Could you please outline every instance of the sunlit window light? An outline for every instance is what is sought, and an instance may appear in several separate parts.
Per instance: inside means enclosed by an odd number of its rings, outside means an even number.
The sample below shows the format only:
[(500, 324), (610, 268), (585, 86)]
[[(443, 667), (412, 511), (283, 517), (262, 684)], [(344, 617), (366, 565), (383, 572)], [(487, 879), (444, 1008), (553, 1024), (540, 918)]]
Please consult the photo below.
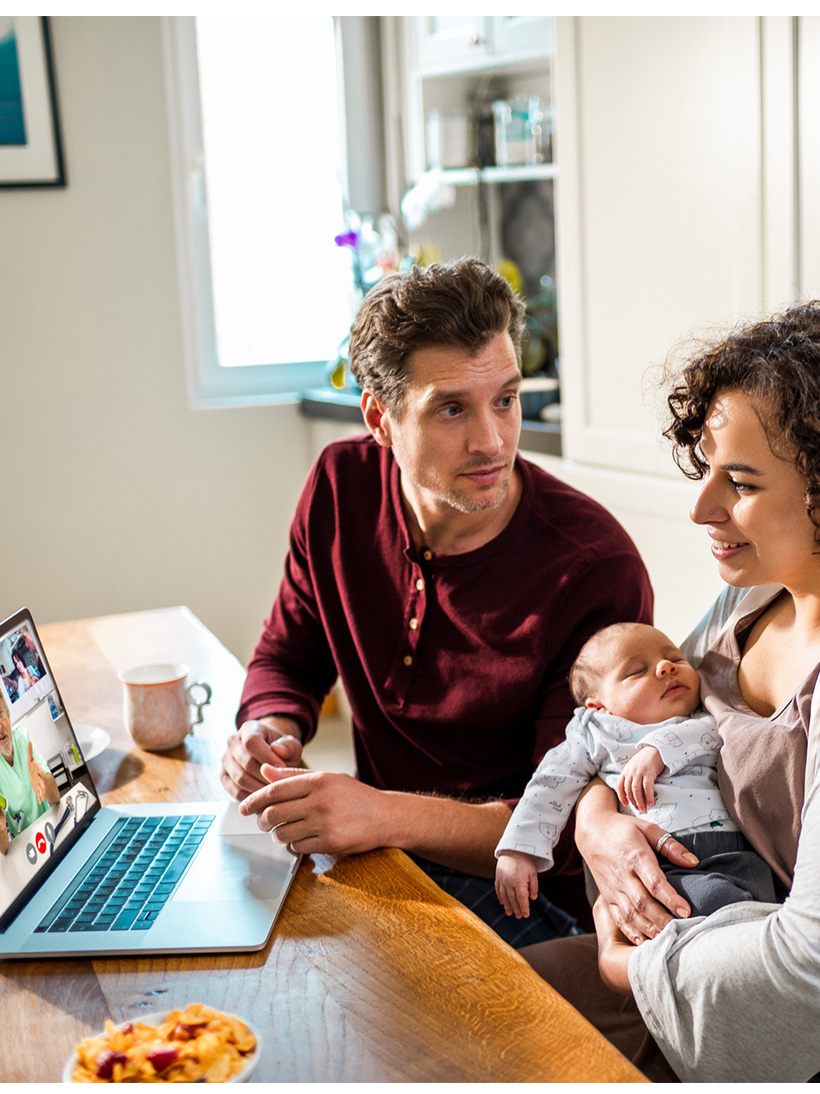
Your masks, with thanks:
[(216, 337), (219, 364), (227, 366), (332, 360), (350, 325), (352, 284), (349, 252), (334, 245), (334, 237), (344, 228), (336, 50), (332, 16), (252, 18), (197, 17), (196, 21)]

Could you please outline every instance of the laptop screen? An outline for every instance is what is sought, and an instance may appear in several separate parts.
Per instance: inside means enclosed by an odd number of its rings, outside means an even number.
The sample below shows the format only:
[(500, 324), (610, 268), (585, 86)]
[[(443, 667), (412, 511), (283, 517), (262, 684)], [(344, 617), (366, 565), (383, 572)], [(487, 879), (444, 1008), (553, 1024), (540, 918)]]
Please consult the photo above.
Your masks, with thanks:
[(23, 609), (0, 625), (0, 927), (4, 924), (48, 872), (90, 816), (100, 808), (98, 796), (29, 613)]

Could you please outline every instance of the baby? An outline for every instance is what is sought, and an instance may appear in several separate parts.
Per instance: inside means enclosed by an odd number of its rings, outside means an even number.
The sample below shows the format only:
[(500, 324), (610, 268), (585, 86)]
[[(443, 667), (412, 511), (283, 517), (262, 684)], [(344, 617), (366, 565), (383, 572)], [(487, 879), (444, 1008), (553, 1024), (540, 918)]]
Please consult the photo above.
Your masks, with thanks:
[(582, 790), (596, 774), (616, 791), (623, 811), (643, 815), (665, 829), (700, 860), (694, 868), (678, 868), (659, 856), (660, 864), (671, 885), (691, 903), (692, 915), (706, 915), (722, 906), (744, 900), (776, 901), (773, 875), (735, 826), (718, 791), (716, 766), (720, 743), (713, 717), (701, 707), (699, 675), (668, 637), (652, 626), (624, 622), (597, 632), (582, 648), (569, 674), (570, 689), (579, 706), (566, 730), (566, 740), (545, 754), (517, 805), (497, 849), (496, 892), (508, 915), (529, 916), (529, 901), (538, 895), (537, 873), (553, 866), (553, 849)]

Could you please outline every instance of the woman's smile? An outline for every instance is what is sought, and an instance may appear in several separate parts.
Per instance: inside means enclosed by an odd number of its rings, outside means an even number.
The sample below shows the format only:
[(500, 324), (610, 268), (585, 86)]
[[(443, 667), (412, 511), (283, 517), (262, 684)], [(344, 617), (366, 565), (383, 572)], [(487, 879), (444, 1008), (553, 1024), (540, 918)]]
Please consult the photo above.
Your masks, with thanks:
[(806, 482), (790, 458), (772, 451), (764, 423), (767, 407), (741, 391), (719, 391), (709, 406), (700, 443), (708, 467), (699, 496), (690, 514), (692, 520), (705, 526), (722, 577), (727, 583), (741, 587), (778, 582), (797, 592), (806, 584), (807, 576), (820, 579), (820, 567), (816, 566), (816, 529), (809, 518), (806, 505)]

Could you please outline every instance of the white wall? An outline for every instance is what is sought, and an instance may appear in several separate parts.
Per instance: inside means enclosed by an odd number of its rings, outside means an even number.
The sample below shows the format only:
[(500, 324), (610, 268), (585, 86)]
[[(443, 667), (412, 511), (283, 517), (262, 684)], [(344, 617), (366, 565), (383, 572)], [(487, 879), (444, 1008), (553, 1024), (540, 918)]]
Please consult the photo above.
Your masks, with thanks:
[[(56, 18), (51, 23), (68, 183), (63, 191), (0, 191), (0, 366), (4, 410), (0, 441), (4, 516), (0, 550), (0, 618), (26, 603), (40, 622), (185, 603), (242, 659), (247, 658), (278, 584), (290, 516), (309, 461), (307, 432), (295, 406), (192, 411), (189, 405), (183, 357), (171, 197), (160, 25), (157, 18)], [(272, 309), (271, 322), (284, 321)]]

